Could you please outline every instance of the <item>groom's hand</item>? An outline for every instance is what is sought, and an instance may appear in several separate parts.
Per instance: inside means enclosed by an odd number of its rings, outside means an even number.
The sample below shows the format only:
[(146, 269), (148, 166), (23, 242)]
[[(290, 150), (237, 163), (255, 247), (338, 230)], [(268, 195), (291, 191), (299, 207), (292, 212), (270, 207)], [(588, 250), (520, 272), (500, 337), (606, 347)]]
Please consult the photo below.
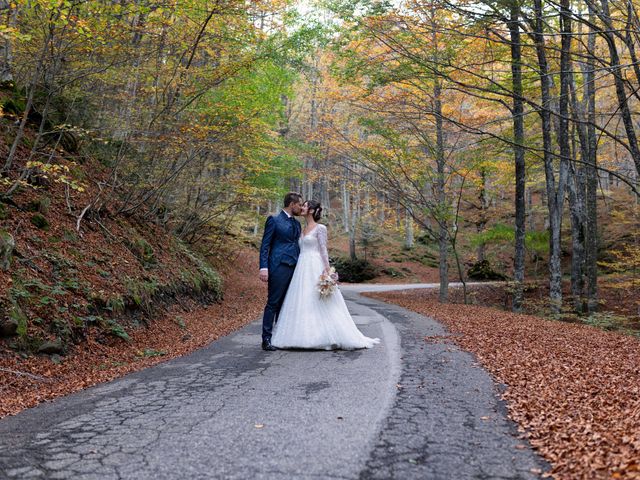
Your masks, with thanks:
[(266, 282), (268, 281), (268, 270), (264, 269), (262, 270), (260, 270), (259, 277), (261, 281)]

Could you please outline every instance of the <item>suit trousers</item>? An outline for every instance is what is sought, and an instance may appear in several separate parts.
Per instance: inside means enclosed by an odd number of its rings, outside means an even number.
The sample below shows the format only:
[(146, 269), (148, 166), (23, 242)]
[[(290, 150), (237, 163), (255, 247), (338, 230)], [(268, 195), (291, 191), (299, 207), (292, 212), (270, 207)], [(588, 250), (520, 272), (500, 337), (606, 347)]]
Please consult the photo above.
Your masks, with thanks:
[(262, 326), (262, 340), (266, 341), (271, 339), (273, 327), (285, 299), (286, 293), (292, 278), (295, 266), (281, 263), (268, 272), (268, 294), (267, 303), (264, 310)]

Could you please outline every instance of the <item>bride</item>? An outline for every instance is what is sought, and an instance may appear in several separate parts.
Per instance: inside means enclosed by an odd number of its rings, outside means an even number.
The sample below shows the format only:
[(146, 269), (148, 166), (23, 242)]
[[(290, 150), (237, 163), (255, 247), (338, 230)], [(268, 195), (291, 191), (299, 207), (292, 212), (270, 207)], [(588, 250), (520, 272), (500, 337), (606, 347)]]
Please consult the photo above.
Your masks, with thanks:
[(325, 225), (317, 223), (321, 216), (322, 208), (319, 202), (309, 200), (303, 204), (301, 215), (306, 219), (306, 226), (299, 239), (300, 255), (289, 287), (276, 324), (271, 342), (273, 346), (280, 348), (322, 349), (326, 350), (339, 349), (349, 350), (363, 348), (370, 348), (379, 342), (378, 338), (373, 339), (365, 336), (358, 330), (347, 308), (340, 291), (336, 288), (333, 294), (327, 298), (321, 298), (317, 288), (319, 277), (324, 273), (328, 273), (330, 267), (327, 249), (327, 229)]

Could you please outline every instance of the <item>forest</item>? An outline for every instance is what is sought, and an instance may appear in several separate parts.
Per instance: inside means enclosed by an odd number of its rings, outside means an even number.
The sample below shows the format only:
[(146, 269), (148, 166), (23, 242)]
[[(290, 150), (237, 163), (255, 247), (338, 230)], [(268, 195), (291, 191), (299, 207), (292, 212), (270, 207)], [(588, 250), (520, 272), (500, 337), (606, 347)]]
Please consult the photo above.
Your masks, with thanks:
[(509, 411), (551, 465), (555, 478), (638, 478), (638, 393), (637, 342), (640, 330), (640, 16), (638, 0), (355, 0), (0, 0), (0, 417), (195, 350), (257, 319), (263, 310), (266, 289), (258, 280), (258, 248), (266, 217), (280, 210), (285, 193), (293, 191), (322, 203), (329, 232), (330, 255), (343, 283), (433, 283), (435, 288), (427, 293), (389, 295), (383, 299), (441, 320), (500, 382), (509, 385)]
[[(3, 210), (23, 191), (37, 188), (41, 176), (63, 187), (69, 215), (74, 215), (78, 232), (109, 209), (109, 217), (142, 215), (205, 252), (214, 252), (232, 227), (242, 226), (240, 235), (257, 234), (266, 213), (275, 211), (283, 193), (290, 189), (319, 200), (330, 209), (329, 224), (350, 243), (347, 268), (366, 268), (353, 264), (384, 239), (395, 238), (398, 249), (412, 249), (416, 241), (431, 249), (439, 270), (440, 301), (447, 302), (449, 279), (465, 283), (471, 278), (509, 279), (511, 309), (521, 312), (529, 280), (545, 281), (548, 314), (574, 313), (586, 317), (600, 310), (599, 284), (638, 291), (638, 181), (640, 153), (634, 117), (640, 82), (637, 52), (640, 31), (634, 2), (564, 2), (328, 1), (300, 5), (286, 1), (193, 1), (171, 3), (54, 1), (2, 2), (1, 46), (3, 141), (2, 190)], [(77, 167), (90, 158), (100, 163), (99, 179)]]

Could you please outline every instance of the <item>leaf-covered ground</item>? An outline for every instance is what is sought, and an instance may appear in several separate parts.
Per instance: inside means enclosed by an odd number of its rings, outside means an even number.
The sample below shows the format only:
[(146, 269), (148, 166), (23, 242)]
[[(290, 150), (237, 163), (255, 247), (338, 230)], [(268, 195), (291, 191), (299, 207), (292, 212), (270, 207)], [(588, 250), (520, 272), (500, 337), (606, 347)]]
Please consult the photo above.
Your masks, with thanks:
[[(635, 285), (632, 277), (628, 275), (604, 275), (599, 278), (598, 289), (599, 311), (590, 320), (596, 325), (610, 330), (617, 329), (640, 332), (640, 285)], [(511, 311), (512, 295), (511, 286), (508, 282), (500, 283), (468, 286), (468, 293), (471, 303), (503, 309)], [(532, 280), (525, 283), (524, 300), (524, 313), (545, 316), (549, 315), (549, 285), (547, 280)], [(450, 303), (464, 303), (462, 289), (457, 288), (450, 291)], [(567, 302), (565, 306), (564, 319), (580, 321), (571, 310), (571, 305)], [(571, 299), (571, 282), (567, 279), (563, 284), (563, 298)]]
[[(34, 170), (34, 185), (18, 189), (10, 199), (0, 203), (0, 230), (13, 236), (16, 246), (7, 269), (0, 268), (0, 324), (7, 325), (10, 318), (19, 318), (18, 327), (0, 339), (0, 417), (15, 413), (39, 403), (189, 352), (255, 319), (261, 311), (265, 288), (256, 277), (256, 252), (239, 248), (235, 238), (215, 250), (221, 260), (218, 271), (224, 276), (226, 301), (206, 307), (220, 296), (219, 277), (203, 258), (171, 235), (170, 230), (159, 225), (143, 212), (132, 215), (116, 214), (120, 205), (117, 194), (101, 203), (97, 181), (107, 181), (110, 173), (94, 158), (62, 153), (51, 151), (56, 164), (85, 186), (84, 190), (67, 189), (64, 184)], [(9, 174), (9, 179), (16, 179), (30, 156), (30, 149), (24, 145), (19, 147), (15, 167)], [(84, 208), (94, 202), (101, 205), (86, 211), (79, 232), (77, 220)], [(39, 353), (43, 345), (57, 342), (58, 347), (48, 355)], [(0, 152), (8, 153), (8, 145), (0, 139)], [(35, 132), (27, 129), (26, 135), (32, 142)]]
[(640, 340), (634, 337), (600, 330), (589, 326), (560, 322), (529, 315), (521, 315), (473, 305), (443, 305), (434, 300), (433, 292), (401, 292), (369, 295), (434, 318), (446, 325), (460, 346), (476, 355), (485, 368), (508, 387), (504, 396), (508, 403), (510, 415), (526, 433), (531, 443), (553, 465), (552, 476), (559, 479), (598, 479), (613, 478), (640, 479)]
[(98, 342), (90, 336), (86, 341), (74, 347), (67, 356), (57, 358), (46, 355), (35, 355), (24, 357), (9, 349), (0, 349), (0, 417), (13, 414), (44, 401), (88, 387), (190, 352), (210, 342), (243, 326), (258, 317), (264, 305), (266, 289), (257, 278), (255, 264), (256, 260), (253, 252), (243, 250), (227, 265), (228, 271), (221, 270), (225, 283), (225, 300), (220, 304), (202, 307), (194, 302), (190, 305), (174, 306), (166, 315), (151, 322), (149, 327), (128, 330), (132, 341), (116, 340), (106, 345)]

